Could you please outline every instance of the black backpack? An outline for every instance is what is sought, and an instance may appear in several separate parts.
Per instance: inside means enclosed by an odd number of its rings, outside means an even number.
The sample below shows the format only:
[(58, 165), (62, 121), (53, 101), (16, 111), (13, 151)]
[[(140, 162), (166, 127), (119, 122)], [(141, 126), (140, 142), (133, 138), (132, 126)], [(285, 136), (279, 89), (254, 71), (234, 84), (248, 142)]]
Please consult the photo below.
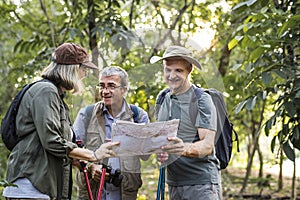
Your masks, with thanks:
[(1, 130), (2, 140), (6, 147), (11, 151), (17, 144), (22, 138), (18, 137), (17, 133), (16, 132), (16, 118), (21, 101), (26, 91), (33, 85), (38, 82), (45, 81), (49, 81), (45, 79), (42, 79), (42, 80), (28, 84), (25, 85), (17, 94), (14, 98), (8, 109), (8, 110), (5, 116), (2, 120), (1, 125)]
[[(199, 88), (193, 85), (195, 95), (192, 100), (192, 105), (197, 105), (197, 103), (193, 103), (202, 97), (200, 96), (205, 92), (209, 93), (211, 96), (217, 111), (217, 129), (215, 143), (216, 156), (220, 162), (220, 169), (224, 169), (227, 167), (231, 157), (232, 151), (232, 145), (233, 141), (237, 141), (237, 151), (239, 152), (238, 134), (234, 131), (233, 126), (229, 119), (227, 114), (226, 107), (222, 93), (213, 88), (207, 89)], [(160, 92), (156, 100), (156, 108), (155, 113), (157, 118), (160, 107), (164, 100), (165, 96), (171, 89), (167, 88)], [(191, 120), (194, 125), (197, 116), (198, 108), (196, 107), (190, 106), (190, 112), (189, 110)], [(194, 142), (200, 140), (197, 133)], [(233, 140), (233, 132), (235, 135), (235, 140)]]

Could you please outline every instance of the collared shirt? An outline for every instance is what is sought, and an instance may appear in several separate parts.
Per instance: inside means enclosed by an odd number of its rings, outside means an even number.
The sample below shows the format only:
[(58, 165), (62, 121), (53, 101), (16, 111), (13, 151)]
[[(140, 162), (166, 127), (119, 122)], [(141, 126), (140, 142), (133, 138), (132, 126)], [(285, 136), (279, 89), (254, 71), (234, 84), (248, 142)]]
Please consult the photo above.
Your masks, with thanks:
[[(90, 110), (89, 112), (86, 106), (80, 110), (74, 122), (74, 126), (73, 127), (76, 134), (77, 139), (81, 139), (84, 145), (88, 142), (86, 130), (91, 122), (93, 125), (93, 117), (87, 115), (94, 115), (96, 111)], [(124, 119), (124, 116), (128, 116), (127, 109), (128, 105), (124, 98), (123, 104), (121, 110), (116, 117), (112, 117), (104, 105), (101, 109), (104, 118), (105, 126), (105, 136), (106, 140), (111, 139), (111, 126), (115, 121), (120, 119)], [(106, 191), (103, 191), (102, 200), (114, 200), (121, 199), (121, 187), (116, 187), (112, 184), (106, 183)], [(113, 174), (117, 168), (121, 168), (120, 159), (118, 158), (110, 158), (108, 163), (112, 168)], [(140, 109), (139, 123), (148, 123), (149, 119), (147, 113), (141, 110)], [(133, 179), (137, 184), (139, 184), (138, 180)], [(135, 190), (131, 192), (134, 194), (136, 192)]]
[[(120, 112), (120, 114), (119, 112), (115, 118), (108, 112), (108, 110), (106, 106), (104, 106), (103, 111), (104, 116), (105, 120), (106, 137), (106, 141), (110, 141), (111, 139), (111, 130), (112, 124), (118, 120), (119, 120), (123, 113), (125, 113), (125, 104), (124, 101)], [(110, 183), (106, 183), (105, 192), (105, 198), (101, 198), (104, 200), (121, 200), (121, 192), (120, 187), (116, 187), (112, 184)], [(112, 169), (112, 173), (114, 173), (116, 169), (120, 168), (120, 162), (119, 158), (115, 157), (117, 158), (109, 158), (108, 163), (109, 167), (110, 165)]]

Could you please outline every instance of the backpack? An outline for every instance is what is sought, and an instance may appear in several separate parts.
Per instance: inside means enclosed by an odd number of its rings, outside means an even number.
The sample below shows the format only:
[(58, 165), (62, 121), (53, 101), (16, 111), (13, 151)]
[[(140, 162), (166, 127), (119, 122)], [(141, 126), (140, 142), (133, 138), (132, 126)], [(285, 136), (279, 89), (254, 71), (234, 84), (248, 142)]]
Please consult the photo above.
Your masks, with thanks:
[(2, 140), (6, 147), (11, 151), (17, 144), (22, 138), (18, 137), (17, 133), (16, 132), (16, 118), (21, 101), (26, 91), (37, 82), (45, 81), (49, 81), (45, 79), (42, 79), (42, 80), (27, 84), (17, 93), (9, 107), (7, 112), (2, 120), (1, 125), (1, 132)]
[[(222, 93), (217, 90), (212, 88), (208, 89), (199, 88), (193, 85), (195, 96), (191, 99), (192, 105), (198, 105), (194, 102), (198, 101), (203, 93), (206, 92), (211, 95), (214, 104), (216, 108), (217, 116), (217, 129), (215, 143), (215, 147), (216, 155), (220, 163), (220, 168), (225, 169), (228, 165), (231, 157), (232, 151), (232, 147), (233, 141), (237, 141), (237, 151), (239, 152), (238, 134), (236, 132), (233, 128), (233, 124), (230, 121), (227, 114), (226, 107)], [(160, 107), (164, 100), (165, 96), (171, 89), (167, 88), (160, 92), (156, 100), (156, 108), (155, 113), (157, 118)], [(198, 112), (198, 107), (190, 106), (189, 114), (193, 124), (195, 124), (196, 117)], [(197, 133), (194, 142), (200, 140)], [(235, 136), (235, 140), (233, 140), (233, 133)]]

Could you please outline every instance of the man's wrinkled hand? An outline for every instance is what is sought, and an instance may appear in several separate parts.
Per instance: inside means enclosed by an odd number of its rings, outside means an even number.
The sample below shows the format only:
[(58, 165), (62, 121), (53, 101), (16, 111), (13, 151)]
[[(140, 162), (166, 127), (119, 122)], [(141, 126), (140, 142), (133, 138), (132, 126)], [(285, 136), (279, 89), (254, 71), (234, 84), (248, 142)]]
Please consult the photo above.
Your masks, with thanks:
[(96, 159), (97, 157), (98, 161), (103, 159), (106, 158), (115, 157), (116, 155), (114, 151), (113, 152), (112, 147), (117, 146), (121, 143), (119, 142), (108, 142), (103, 144), (95, 151)]
[(185, 146), (183, 142), (180, 138), (176, 137), (168, 137), (168, 141), (169, 141), (167, 145), (163, 146), (162, 149), (163, 150), (168, 153), (171, 154), (182, 155), (184, 151), (184, 148)]
[[(93, 179), (97, 182), (99, 182), (101, 178), (102, 172), (102, 165), (94, 164), (92, 164), (89, 169), (90, 174), (91, 172), (92, 178)], [(110, 176), (109, 175), (109, 173), (106, 173), (106, 177)]]

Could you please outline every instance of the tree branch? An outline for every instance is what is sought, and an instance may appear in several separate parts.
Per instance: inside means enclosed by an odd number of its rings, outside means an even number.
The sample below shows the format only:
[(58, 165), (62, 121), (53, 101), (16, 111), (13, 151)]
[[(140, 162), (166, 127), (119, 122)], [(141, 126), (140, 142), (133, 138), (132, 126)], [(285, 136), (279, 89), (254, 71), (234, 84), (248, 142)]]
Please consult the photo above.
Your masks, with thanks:
[(50, 19), (45, 6), (43, 0), (40, 0), (40, 4), (41, 8), (47, 19), (47, 22), (50, 28), (51, 32), (52, 46), (56, 46), (55, 37), (55, 32), (53, 24)]
[(134, 6), (135, 0), (132, 0), (131, 7), (130, 7), (129, 22), (129, 27), (131, 30), (132, 26), (133, 14), (134, 10)]

